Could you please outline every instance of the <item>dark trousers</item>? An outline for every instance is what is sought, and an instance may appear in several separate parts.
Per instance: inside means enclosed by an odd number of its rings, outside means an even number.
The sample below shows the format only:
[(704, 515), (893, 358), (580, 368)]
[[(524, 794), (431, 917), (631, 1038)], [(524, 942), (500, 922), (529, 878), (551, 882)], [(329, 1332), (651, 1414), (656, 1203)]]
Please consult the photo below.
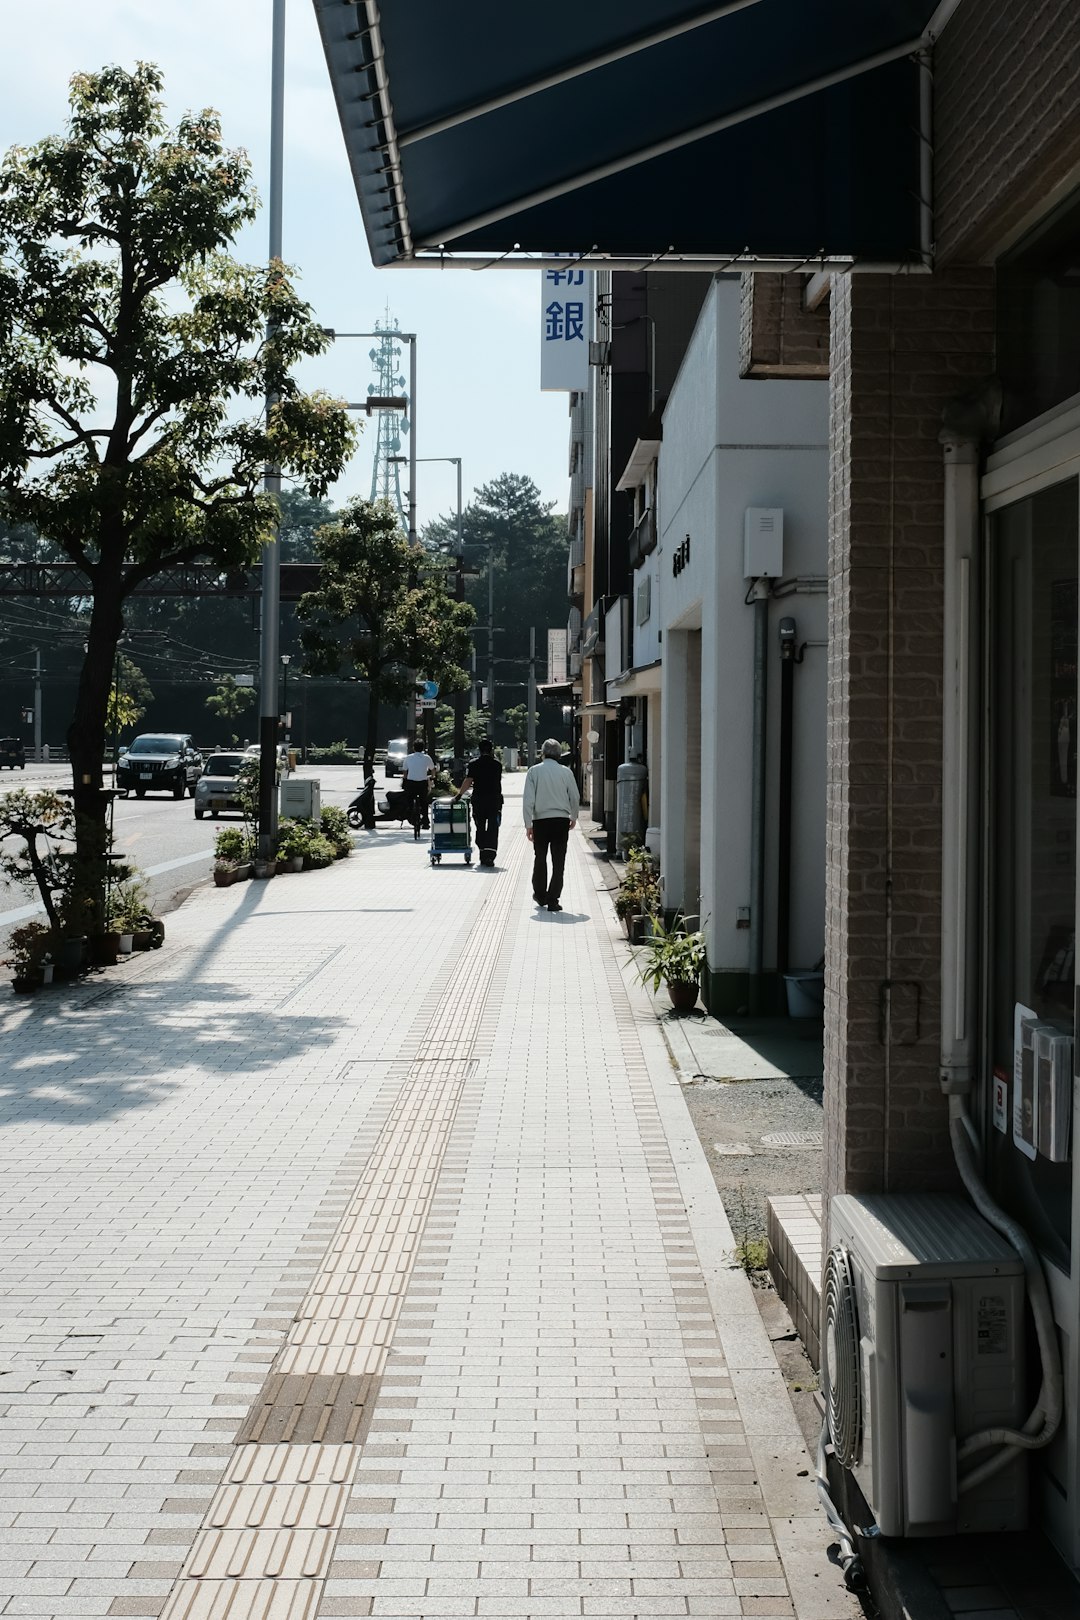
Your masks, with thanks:
[(478, 804), (474, 798), (472, 805), (472, 812), (475, 830), (475, 841), (479, 851), (480, 865), (493, 865), (498, 845), (500, 810), (498, 806), (482, 801)]
[[(561, 896), (569, 831), (569, 820), (565, 816), (533, 820), (533, 835), (534, 859), (532, 884), (534, 897), (538, 904), (556, 904)], [(549, 849), (551, 857), (551, 873), (549, 881), (547, 870), (547, 860)]]
[(421, 826), (429, 825), (428, 807), (429, 803), (429, 785), (427, 781), (413, 781), (406, 778), (402, 787), (405, 793), (409, 819), (414, 821), (419, 820)]

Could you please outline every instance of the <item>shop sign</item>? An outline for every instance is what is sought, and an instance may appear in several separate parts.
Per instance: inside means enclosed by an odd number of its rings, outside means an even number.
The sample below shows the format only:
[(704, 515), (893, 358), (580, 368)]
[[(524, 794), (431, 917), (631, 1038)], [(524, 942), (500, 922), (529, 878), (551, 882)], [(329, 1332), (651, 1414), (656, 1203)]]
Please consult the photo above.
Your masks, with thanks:
[(594, 297), (592, 272), (568, 265), (566, 269), (548, 269), (541, 273), (541, 362), (540, 387), (542, 391), (585, 391), (589, 381), (589, 344)]
[(672, 572), (674, 577), (678, 577), (689, 564), (690, 556), (690, 537), (688, 533), (682, 542), (673, 553), (672, 564)]

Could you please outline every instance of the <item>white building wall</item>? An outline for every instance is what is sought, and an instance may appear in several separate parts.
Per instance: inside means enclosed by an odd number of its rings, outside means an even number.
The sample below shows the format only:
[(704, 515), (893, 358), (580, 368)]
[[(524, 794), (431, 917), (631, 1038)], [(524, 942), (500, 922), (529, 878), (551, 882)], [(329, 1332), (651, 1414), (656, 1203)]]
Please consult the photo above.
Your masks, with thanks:
[[(749, 929), (738, 926), (740, 909), (750, 904), (753, 617), (743, 573), (744, 513), (748, 506), (782, 507), (784, 514), (784, 578), (826, 575), (827, 385), (813, 382), (745, 381), (738, 379), (739, 281), (718, 278), (708, 298), (665, 411), (659, 475), (657, 571), (664, 658), (663, 756), (661, 817), (665, 902), (705, 917), (712, 973), (745, 974), (749, 966)], [(815, 963), (823, 951), (825, 822), (825, 647), (810, 647), (796, 672), (790, 964), (802, 968)], [(778, 622), (784, 616), (796, 618), (798, 642), (826, 641), (826, 595), (795, 594), (770, 602), (765, 969), (775, 967), (776, 841), (780, 678)], [(669, 635), (701, 627), (701, 794), (695, 803), (679, 774), (687, 692), (679, 689), (685, 655), (669, 664)], [(700, 841), (700, 900), (683, 890), (691, 817)]]

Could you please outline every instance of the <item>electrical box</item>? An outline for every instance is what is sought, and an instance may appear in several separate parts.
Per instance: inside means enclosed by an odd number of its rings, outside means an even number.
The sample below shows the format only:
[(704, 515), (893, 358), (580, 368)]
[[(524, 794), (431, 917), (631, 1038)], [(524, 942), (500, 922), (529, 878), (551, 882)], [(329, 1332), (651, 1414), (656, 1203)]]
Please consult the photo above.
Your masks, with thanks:
[(783, 570), (783, 508), (747, 508), (745, 512), (744, 531), (744, 577), (748, 579), (781, 577)]
[(284, 818), (318, 821), (321, 815), (321, 794), (319, 781), (311, 779), (286, 779), (280, 783), (279, 813)]

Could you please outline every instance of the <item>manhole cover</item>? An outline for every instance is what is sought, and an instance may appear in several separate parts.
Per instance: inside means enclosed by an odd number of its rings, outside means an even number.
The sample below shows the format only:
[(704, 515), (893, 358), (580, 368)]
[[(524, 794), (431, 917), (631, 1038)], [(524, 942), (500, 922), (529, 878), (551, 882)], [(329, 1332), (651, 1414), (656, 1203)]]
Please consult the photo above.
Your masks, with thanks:
[(764, 1135), (761, 1139), (763, 1145), (776, 1148), (807, 1149), (821, 1148), (823, 1144), (823, 1134), (819, 1131), (798, 1132), (794, 1131), (780, 1131)]

